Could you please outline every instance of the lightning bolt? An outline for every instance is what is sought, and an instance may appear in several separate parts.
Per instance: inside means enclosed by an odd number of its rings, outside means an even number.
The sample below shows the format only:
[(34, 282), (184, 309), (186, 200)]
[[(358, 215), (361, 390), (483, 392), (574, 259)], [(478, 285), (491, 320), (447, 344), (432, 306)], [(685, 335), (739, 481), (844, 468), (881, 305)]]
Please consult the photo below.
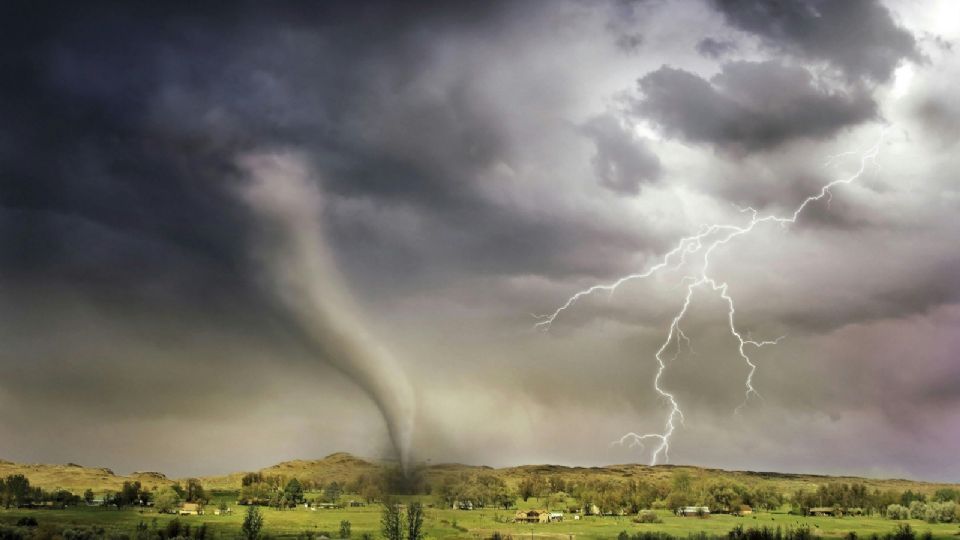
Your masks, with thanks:
[(761, 397), (752, 384), (757, 368), (748, 351), (779, 343), (785, 336), (770, 340), (753, 340), (739, 329), (736, 322), (736, 306), (727, 283), (719, 281), (710, 274), (711, 255), (719, 248), (767, 223), (775, 223), (785, 228), (796, 223), (799, 217), (810, 204), (823, 200), (830, 202), (833, 188), (852, 183), (862, 177), (870, 165), (875, 163), (888, 129), (883, 129), (877, 142), (866, 150), (846, 152), (829, 157), (825, 166), (829, 166), (842, 157), (859, 155), (859, 168), (848, 176), (838, 178), (822, 186), (820, 190), (804, 199), (791, 213), (781, 216), (772, 214), (763, 215), (753, 207), (740, 208), (740, 212), (751, 216), (746, 225), (716, 224), (702, 227), (697, 233), (681, 238), (658, 262), (642, 272), (626, 275), (610, 283), (595, 285), (577, 292), (551, 313), (543, 315), (534, 315), (538, 320), (534, 327), (543, 331), (549, 331), (554, 322), (581, 299), (599, 292), (606, 292), (612, 295), (622, 285), (628, 282), (646, 279), (666, 269), (674, 270), (685, 266), (690, 258), (699, 255), (699, 272), (682, 277), (681, 284), (685, 284), (681, 307), (671, 320), (666, 336), (654, 356), (658, 369), (653, 380), (654, 391), (670, 406), (662, 431), (644, 434), (633, 432), (626, 433), (612, 444), (646, 448), (644, 443), (653, 441), (656, 445), (652, 452), (650, 464), (655, 465), (662, 453), (665, 461), (669, 461), (669, 442), (678, 425), (683, 423), (684, 415), (674, 394), (662, 386), (662, 379), (667, 366), (664, 355), (672, 344), (676, 346), (674, 360), (679, 353), (681, 339), (690, 349), (690, 341), (680, 326), (698, 290), (706, 290), (715, 294), (726, 303), (728, 330), (738, 343), (737, 352), (748, 369), (744, 384), (744, 400), (734, 411), (737, 415), (752, 396)]

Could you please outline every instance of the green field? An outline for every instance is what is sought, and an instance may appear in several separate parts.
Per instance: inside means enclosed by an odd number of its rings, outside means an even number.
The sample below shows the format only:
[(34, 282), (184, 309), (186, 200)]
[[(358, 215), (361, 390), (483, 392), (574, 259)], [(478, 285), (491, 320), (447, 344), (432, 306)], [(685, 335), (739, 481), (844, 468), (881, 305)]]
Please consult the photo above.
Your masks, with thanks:
[[(853, 530), (861, 539), (875, 533), (882, 535), (893, 531), (899, 522), (877, 517), (800, 517), (783, 513), (760, 513), (754, 516), (738, 517), (727, 515), (714, 515), (706, 519), (676, 517), (668, 512), (661, 512), (662, 524), (636, 524), (628, 517), (607, 517), (587, 516), (575, 521), (569, 514), (563, 523), (535, 524), (516, 524), (511, 522), (514, 512), (485, 509), (469, 511), (426, 508), (425, 527), (428, 538), (489, 538), (495, 530), (515, 538), (571, 538), (588, 539), (615, 538), (620, 531), (660, 531), (679, 537), (702, 531), (712, 535), (724, 535), (739, 524), (745, 528), (766, 526), (797, 527), (807, 524), (816, 535), (826, 537), (842, 537)], [(233, 538), (240, 530), (244, 509), (235, 505), (230, 496), (219, 496), (230, 503), (234, 515), (173, 516), (135, 509), (116, 510), (97, 507), (81, 507), (62, 510), (28, 510), (20, 509), (0, 510), (0, 522), (10, 525), (25, 516), (33, 516), (42, 527), (62, 529), (71, 526), (100, 526), (107, 530), (131, 534), (140, 521), (161, 528), (173, 518), (195, 527), (205, 523), (217, 538)], [(282, 511), (263, 507), (264, 533), (274, 538), (303, 536), (310, 531), (316, 534), (327, 531), (336, 536), (341, 520), (351, 521), (353, 538), (359, 538), (365, 533), (380, 538), (380, 506), (372, 505), (366, 507), (311, 511), (302, 507)], [(929, 530), (936, 539), (960, 536), (958, 524), (928, 524), (919, 520), (908, 520), (919, 535)], [(532, 499), (520, 508), (536, 508), (540, 501)], [(207, 508), (215, 508), (218, 501), (214, 500)]]
[[(909, 493), (932, 499), (940, 489), (957, 490), (960, 485), (895, 479), (877, 479), (708, 469), (667, 465), (652, 467), (632, 464), (585, 468), (548, 465), (530, 465), (498, 469), (460, 464), (433, 464), (415, 470), (422, 482), (415, 492), (432, 494), (400, 497), (404, 502), (419, 501), (425, 506), (424, 528), (429, 538), (490, 538), (495, 532), (518, 539), (525, 537), (581, 539), (614, 538), (620, 533), (659, 532), (683, 539), (698, 532), (721, 538), (739, 524), (743, 529), (808, 527), (815, 536), (840, 539), (852, 531), (862, 540), (891, 533), (902, 523), (909, 523), (919, 537), (928, 531), (936, 538), (960, 537), (960, 526), (954, 516), (949, 523), (929, 524), (918, 519), (899, 521), (878, 517), (802, 517), (786, 513), (799, 493), (816, 494), (819, 486), (857, 485), (877, 498), (888, 492), (896, 495), (892, 502)], [(716, 485), (739, 486), (749, 490), (767, 488), (783, 497), (781, 511), (739, 517), (717, 514), (704, 519), (677, 517), (667, 510), (658, 511), (661, 523), (636, 524), (631, 517), (587, 516), (575, 521), (568, 511), (563, 522), (531, 525), (512, 523), (516, 510), (583, 508), (583, 496), (598, 500), (600, 491), (616, 492), (632, 481), (656, 490), (656, 497), (639, 507), (670, 508), (669, 496), (679, 478), (686, 478), (693, 501), (703, 499), (705, 490)], [(134, 506), (119, 510), (112, 507), (69, 507), (65, 509), (0, 509), (0, 523), (8, 528), (27, 516), (40, 523), (28, 536), (43, 540), (61, 540), (66, 529), (101, 527), (108, 538), (112, 532), (133, 537), (139, 523), (162, 530), (174, 518), (195, 528), (204, 523), (215, 538), (234, 538), (239, 534), (245, 508), (236, 504), (244, 473), (199, 478), (209, 497), (206, 515), (177, 517)], [(176, 482), (187, 486), (188, 480), (173, 480), (159, 473), (134, 473), (121, 477), (108, 469), (66, 465), (20, 464), (0, 460), (0, 478), (19, 473), (28, 477), (31, 485), (50, 492), (63, 487), (81, 495), (88, 487), (100, 498), (123, 487), (124, 483), (139, 482), (154, 495)], [(342, 452), (317, 460), (295, 460), (260, 469), (263, 477), (276, 479), (279, 487), (294, 478), (306, 483), (306, 501), (322, 501), (325, 494), (320, 487), (334, 482), (358, 491), (372, 479), (390, 478), (391, 464), (363, 460)], [(262, 507), (265, 534), (273, 538), (319, 537), (322, 532), (336, 538), (342, 520), (350, 521), (354, 540), (367, 535), (380, 538), (381, 506), (310, 510), (301, 506), (287, 510)], [(514, 501), (514, 509), (454, 510), (443, 504), (443, 488), (452, 486), (469, 501), (474, 487), (492, 479), (500, 483)], [(521, 484), (532, 479), (549, 480), (551, 486), (567, 485), (551, 491), (553, 498), (521, 500)], [(371, 498), (351, 491), (340, 496), (341, 502)], [(232, 508), (234, 514), (219, 516), (212, 513), (223, 502)], [(574, 494), (580, 488), (587, 489), (579, 500)], [(885, 502), (871, 508), (888, 508)]]

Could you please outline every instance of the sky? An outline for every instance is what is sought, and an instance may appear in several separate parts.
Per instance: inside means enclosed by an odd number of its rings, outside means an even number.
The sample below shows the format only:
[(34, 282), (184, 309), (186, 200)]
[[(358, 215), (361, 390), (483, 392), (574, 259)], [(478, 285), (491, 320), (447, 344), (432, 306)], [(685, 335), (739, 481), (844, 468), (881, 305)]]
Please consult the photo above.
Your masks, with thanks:
[[(960, 481), (960, 181), (960, 103), (960, 3), (944, 1), (557, 1), (547, 2), (211, 2), (204, 5), (4, 2), (0, 12), (0, 458), (23, 462), (75, 463), (186, 476), (255, 469), (292, 458), (318, 458), (335, 451), (432, 463), (595, 465), (653, 461), (737, 469)], [(750, 351), (755, 392), (744, 402), (749, 370), (728, 327), (728, 303), (712, 286), (696, 287), (679, 326), (690, 341), (667, 340), (659, 381), (657, 355), (697, 273), (698, 257), (578, 300), (545, 327), (535, 325), (580, 290), (653, 268), (683, 239), (712, 224), (745, 226), (752, 216), (785, 216), (831, 181), (851, 177), (863, 163), (863, 173), (803, 208), (794, 224), (763, 223), (711, 251), (710, 274), (736, 304), (735, 326), (745, 339), (780, 341)], [(643, 447), (611, 444), (627, 433), (663, 433), (672, 407), (655, 385), (672, 394), (683, 412), (664, 454), (652, 438)]]

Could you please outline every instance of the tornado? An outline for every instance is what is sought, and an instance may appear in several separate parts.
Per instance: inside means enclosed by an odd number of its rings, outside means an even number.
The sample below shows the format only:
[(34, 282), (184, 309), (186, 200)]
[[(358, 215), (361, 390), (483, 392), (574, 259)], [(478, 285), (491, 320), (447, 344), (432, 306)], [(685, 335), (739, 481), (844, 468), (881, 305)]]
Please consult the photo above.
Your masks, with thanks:
[(390, 438), (404, 472), (409, 470), (416, 401), (409, 380), (394, 356), (367, 328), (360, 310), (349, 294), (324, 237), (321, 218), (325, 200), (305, 159), (294, 153), (265, 153), (241, 156), (237, 163), (246, 177), (240, 189), (241, 196), (257, 218), (260, 237), (255, 247), (255, 257), (263, 270), (266, 283), (318, 359), (327, 362), (350, 378), (374, 401), (385, 421)]

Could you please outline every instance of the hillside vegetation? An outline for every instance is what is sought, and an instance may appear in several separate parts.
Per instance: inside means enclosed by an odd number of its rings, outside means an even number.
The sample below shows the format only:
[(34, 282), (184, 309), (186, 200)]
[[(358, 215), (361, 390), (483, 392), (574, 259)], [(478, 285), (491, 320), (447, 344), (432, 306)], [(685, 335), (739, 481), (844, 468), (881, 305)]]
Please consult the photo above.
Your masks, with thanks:
[[(427, 483), (434, 484), (444, 479), (482, 474), (498, 477), (514, 490), (522, 480), (531, 476), (557, 478), (569, 483), (581, 483), (587, 481), (644, 481), (652, 483), (670, 483), (675, 475), (682, 472), (696, 480), (716, 480), (748, 485), (765, 485), (781, 493), (792, 493), (801, 489), (814, 491), (819, 486), (829, 482), (860, 483), (870, 489), (904, 491), (931, 494), (941, 488), (958, 488), (956, 484), (894, 479), (878, 479), (849, 476), (833, 476), (768, 472), (731, 471), (690, 466), (668, 465), (647, 466), (635, 464), (613, 465), (601, 467), (571, 467), (555, 465), (528, 465), (503, 468), (458, 464), (422, 465), (417, 471)], [(152, 490), (178, 482), (158, 472), (136, 472), (129, 475), (118, 475), (108, 468), (85, 467), (75, 464), (56, 465), (40, 464), (21, 464), (0, 460), (0, 478), (17, 473), (26, 476), (32, 485), (50, 490), (60, 488), (76, 492), (90, 488), (97, 492), (120, 489), (125, 481), (138, 481), (145, 487)], [(264, 476), (275, 476), (318, 484), (350, 484), (362, 479), (383, 474), (396, 465), (390, 462), (364, 460), (347, 453), (334, 453), (322, 459), (285, 461), (259, 470)], [(245, 471), (224, 475), (200, 477), (203, 488), (210, 490), (239, 490)]]
[(87, 467), (72, 463), (64, 464), (19, 464), (0, 459), (0, 478), (18, 474), (27, 477), (32, 485), (48, 490), (63, 489), (81, 494), (85, 489), (92, 489), (96, 491), (116, 491), (122, 488), (124, 482), (140, 482), (143, 487), (152, 490), (171, 485), (175, 482), (159, 472), (135, 472), (125, 476), (116, 474), (109, 468)]

